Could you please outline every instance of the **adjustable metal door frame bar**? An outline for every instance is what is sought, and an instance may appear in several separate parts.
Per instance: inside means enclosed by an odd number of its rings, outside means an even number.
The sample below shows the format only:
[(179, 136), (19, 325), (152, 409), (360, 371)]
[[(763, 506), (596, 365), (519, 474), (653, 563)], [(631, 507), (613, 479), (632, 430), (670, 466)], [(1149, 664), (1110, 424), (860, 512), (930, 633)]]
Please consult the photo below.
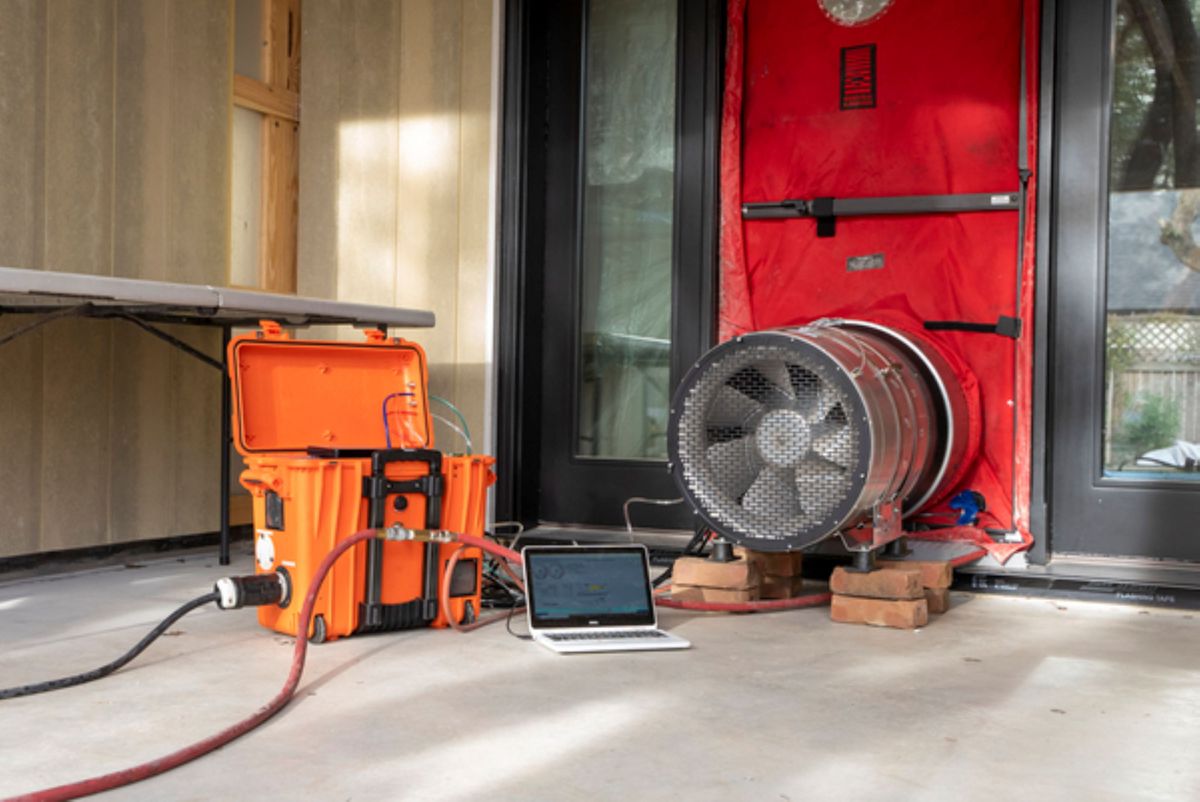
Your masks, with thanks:
[(742, 204), (742, 217), (746, 220), (801, 218), (821, 218), (855, 216), (949, 213), (987, 211), (1015, 211), (1020, 209), (1020, 191), (1012, 192), (851, 198), (787, 199), (769, 202), (750, 202)]

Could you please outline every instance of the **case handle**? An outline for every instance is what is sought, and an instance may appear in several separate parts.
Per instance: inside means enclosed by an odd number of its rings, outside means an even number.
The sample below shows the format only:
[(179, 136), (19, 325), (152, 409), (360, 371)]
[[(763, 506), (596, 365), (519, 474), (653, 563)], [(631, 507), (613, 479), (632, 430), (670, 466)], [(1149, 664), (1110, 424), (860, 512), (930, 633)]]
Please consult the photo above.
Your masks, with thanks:
[(279, 491), (283, 485), (282, 479), (277, 475), (264, 471), (248, 469), (242, 472), (239, 477), (239, 483), (254, 496), (262, 496), (269, 490)]

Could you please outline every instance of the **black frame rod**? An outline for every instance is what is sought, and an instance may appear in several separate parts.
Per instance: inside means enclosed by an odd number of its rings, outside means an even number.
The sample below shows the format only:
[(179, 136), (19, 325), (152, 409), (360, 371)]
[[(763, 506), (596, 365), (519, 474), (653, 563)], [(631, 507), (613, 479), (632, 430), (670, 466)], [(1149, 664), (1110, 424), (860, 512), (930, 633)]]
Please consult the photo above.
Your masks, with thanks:
[(90, 305), (84, 304), (76, 306), (64, 307), (43, 314), (43, 316), (28, 324), (12, 331), (0, 338), (0, 346), (31, 332), (50, 322), (57, 319), (80, 315), (84, 315)]
[[(953, 213), (987, 211), (1018, 211), (1021, 207), (1021, 192), (1011, 192), (854, 198), (787, 199), (769, 202), (751, 202), (742, 204), (742, 215), (744, 220), (918, 214)], [(816, 210), (822, 205), (821, 214)]]
[(132, 315), (126, 314), (113, 316), (131, 323), (209, 366), (223, 373), (225, 369), (224, 364), (176, 337)]

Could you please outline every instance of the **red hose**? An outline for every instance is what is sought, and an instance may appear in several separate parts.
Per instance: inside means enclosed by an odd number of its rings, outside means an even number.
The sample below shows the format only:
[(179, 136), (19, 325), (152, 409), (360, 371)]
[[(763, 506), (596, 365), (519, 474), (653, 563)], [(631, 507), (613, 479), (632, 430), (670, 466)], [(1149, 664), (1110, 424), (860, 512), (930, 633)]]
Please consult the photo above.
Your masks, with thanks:
[[(164, 773), (221, 747), (256, 728), (284, 708), (293, 696), (303, 672), (307, 648), (307, 634), (318, 592), (330, 568), (343, 553), (358, 543), (378, 537), (378, 530), (370, 529), (357, 532), (338, 543), (318, 565), (301, 609), (291, 668), (284, 685), (272, 700), (252, 715), (212, 736), (164, 756), (123, 770), (10, 798), (3, 802), (38, 802), (73, 799), (114, 789)], [(664, 607), (700, 611), (744, 612), (783, 610), (814, 606), (830, 601), (830, 593), (822, 592), (789, 599), (734, 603), (684, 601), (658, 597), (655, 603)], [(520, 553), (482, 537), (457, 533), (454, 538), (465, 545), (479, 548), (500, 558), (502, 566), (506, 568), (505, 560), (522, 564)], [(505, 616), (501, 615), (460, 627), (464, 631), (470, 631)], [(440, 599), (448, 618), (454, 623), (448, 612), (448, 596), (443, 592)], [(452, 569), (458, 557), (456, 552), (447, 568)], [(448, 582), (441, 582), (443, 588), (448, 588)]]
[(479, 548), (505, 560), (513, 562), (519, 565), (523, 563), (521, 555), (512, 549), (504, 547), (487, 538), (469, 534), (455, 533), (454, 538), (465, 545)]
[(715, 612), (763, 612), (810, 607), (824, 604), (830, 601), (832, 595), (826, 591), (786, 599), (750, 601), (746, 602), (712, 602), (680, 600), (659, 596), (656, 600), (657, 606), (688, 610)]
[[(481, 618), (469, 623), (461, 623), (457, 621), (450, 607), (450, 578), (463, 552), (461, 548), (452, 553), (445, 567), (443, 579), (440, 583), (439, 592), (439, 604), (445, 618), (451, 628), (464, 633), (473, 631), (489, 624), (497, 622), (519, 612), (524, 612), (524, 606)], [(508, 568), (506, 561), (500, 560), (500, 565), (520, 583), (520, 579)]]
[[(663, 607), (688, 610), (714, 612), (764, 612), (809, 607), (827, 603), (832, 596), (827, 591), (786, 599), (730, 603), (677, 600), (663, 597), (656, 597), (656, 604)], [(521, 555), (514, 550), (503, 547), (488, 539), (473, 535), (459, 534), (455, 537), (462, 543), (479, 548), (500, 558), (502, 567), (508, 568), (504, 560), (522, 564)], [(495, 616), (485, 622), (475, 622), (479, 625), (470, 627), (474, 629), (505, 616)], [(443, 609), (447, 609), (447, 602), (443, 598)]]
[(33, 800), (65, 800), (94, 794), (120, 787), (163, 773), (219, 748), (254, 729), (284, 708), (293, 696), (303, 671), (308, 640), (306, 636), (318, 592), (327, 573), (339, 556), (354, 545), (378, 536), (377, 529), (361, 530), (341, 541), (329, 552), (317, 567), (301, 610), (290, 672), (281, 690), (268, 704), (249, 717), (216, 734), (170, 754), (133, 767), (84, 780), (38, 791), (12, 798), (6, 802)]

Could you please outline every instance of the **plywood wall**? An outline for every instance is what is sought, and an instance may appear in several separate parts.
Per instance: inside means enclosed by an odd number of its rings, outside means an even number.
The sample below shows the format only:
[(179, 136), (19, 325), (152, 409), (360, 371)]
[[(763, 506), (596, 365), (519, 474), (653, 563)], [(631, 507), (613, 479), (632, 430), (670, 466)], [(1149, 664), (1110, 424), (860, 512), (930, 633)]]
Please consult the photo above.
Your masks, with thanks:
[[(465, 411), (479, 448), (484, 437), (491, 341), (489, 189), (493, 174), (493, 0), (312, 0), (303, 4), (298, 291), (301, 295), (432, 309), (439, 319), (436, 329), (399, 332), (420, 342), (431, 356), (431, 390), (454, 401)], [(232, 64), (232, 4), (226, 0), (0, 0), (0, 184), (0, 265), (220, 285), (227, 281), (230, 205), (230, 91)], [(0, 349), (0, 556), (212, 531), (218, 528), (219, 378), (212, 369), (123, 323), (57, 321)], [(217, 332), (178, 326), (170, 331), (211, 355), (220, 350)], [(3, 315), (0, 336), (29, 320)], [(448, 434), (439, 445), (454, 450), (459, 444)]]
[[(437, 314), (437, 328), (400, 333), (421, 342), (430, 356), (432, 392), (451, 399), (465, 412), (479, 450), (484, 440), (491, 339), (489, 188), (493, 172), (493, 0), (325, 0), (304, 4), (300, 155), (299, 286), (300, 294), (431, 309)], [(438, 444), (450, 450), (460, 446), (451, 434)]]
[[(231, 10), (228, 0), (0, 0), (0, 199), (0, 265), (206, 284), (225, 283), (228, 251)], [(211, 531), (218, 527), (219, 377), (216, 372), (124, 323), (61, 319), (0, 349), (0, 556)], [(171, 331), (210, 354), (219, 351), (219, 333), (178, 327)], [(25, 316), (2, 316), (0, 336), (30, 321)]]

